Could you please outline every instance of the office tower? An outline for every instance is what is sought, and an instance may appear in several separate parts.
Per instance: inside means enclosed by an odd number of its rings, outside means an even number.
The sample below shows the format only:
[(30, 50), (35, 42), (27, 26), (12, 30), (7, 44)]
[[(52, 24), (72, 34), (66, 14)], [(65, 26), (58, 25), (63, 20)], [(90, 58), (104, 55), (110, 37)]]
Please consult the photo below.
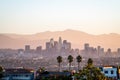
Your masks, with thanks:
[(42, 50), (42, 46), (38, 46), (37, 48), (36, 46), (36, 53), (40, 53)]
[(63, 45), (62, 44), (62, 39), (63, 38), (59, 37), (59, 44)]
[(67, 40), (63, 40), (63, 48), (66, 49), (67, 44)]
[(50, 48), (53, 48), (54, 46), (54, 39), (52, 37), (50, 40)]
[(25, 52), (29, 52), (30, 50), (30, 45), (25, 45)]
[(101, 53), (104, 53), (104, 48), (101, 48)]
[(99, 52), (101, 48), (101, 47), (102, 46), (98, 46), (97, 48)]
[(56, 41), (54, 41), (54, 47), (57, 51), (58, 47), (58, 42)]
[(89, 45), (90, 44), (86, 43), (84, 45), (84, 50), (87, 51), (89, 50)]
[(117, 52), (120, 53), (120, 48), (118, 48)]
[(96, 55), (97, 51), (97, 50), (98, 49), (94, 48), (94, 52)]
[(107, 53), (111, 54), (109, 53), (111, 53), (111, 49), (109, 48), (107, 51)]
[(101, 46), (98, 46), (97, 49), (97, 53), (100, 54), (101, 52)]
[(90, 47), (89, 50), (90, 53), (93, 54), (94, 54), (94, 49), (95, 51), (94, 47)]
[(58, 50), (61, 50), (62, 46), (62, 39), (63, 38), (59, 37), (58, 48)]
[(70, 50), (71, 50), (71, 43), (69, 41), (67, 44), (67, 49)]
[(46, 42), (46, 50), (50, 49), (50, 42)]

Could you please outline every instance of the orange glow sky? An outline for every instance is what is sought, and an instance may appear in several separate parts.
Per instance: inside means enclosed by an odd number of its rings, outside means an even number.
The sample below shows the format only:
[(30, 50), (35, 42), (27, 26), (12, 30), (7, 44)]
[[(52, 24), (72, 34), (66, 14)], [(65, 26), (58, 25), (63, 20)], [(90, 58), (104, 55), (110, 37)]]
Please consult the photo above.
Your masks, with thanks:
[(68, 29), (71, 29), (83, 31), (91, 34), (95, 34), (114, 33), (119, 33), (120, 35), (120, 0), (0, 0), (0, 33), (8, 33), (27, 34), (31, 34), (39, 32), (50, 31), (56, 31)]

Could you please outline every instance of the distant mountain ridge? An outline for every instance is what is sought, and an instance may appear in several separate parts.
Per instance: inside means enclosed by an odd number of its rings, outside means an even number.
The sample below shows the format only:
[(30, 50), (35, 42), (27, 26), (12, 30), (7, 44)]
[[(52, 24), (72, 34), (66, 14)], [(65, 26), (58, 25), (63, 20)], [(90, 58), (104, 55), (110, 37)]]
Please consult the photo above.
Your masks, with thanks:
[(73, 30), (67, 29), (69, 30), (62, 31), (58, 31), (52, 32), (50, 31), (42, 32), (30, 35), (26, 35), (12, 34), (0, 34), (0, 48), (11, 48), (13, 49), (24, 48), (24, 45), (29, 44), (30, 44), (32, 48), (34, 48), (40, 45), (44, 47), (45, 49), (45, 42), (48, 41), (50, 40), (48, 39), (54, 38), (55, 41), (58, 41), (58, 38), (61, 37), (62, 37), (63, 40), (67, 40), (72, 43), (72, 47), (75, 48), (83, 49), (84, 45), (84, 43), (89, 43), (91, 47), (92, 46), (96, 47), (96, 46), (100, 45), (100, 46), (105, 48), (105, 50), (108, 48), (110, 48), (115, 51), (118, 49), (116, 48), (120, 48), (120, 34), (115, 33), (105, 34), (98, 35), (94, 35), (79, 31), (75, 30)]

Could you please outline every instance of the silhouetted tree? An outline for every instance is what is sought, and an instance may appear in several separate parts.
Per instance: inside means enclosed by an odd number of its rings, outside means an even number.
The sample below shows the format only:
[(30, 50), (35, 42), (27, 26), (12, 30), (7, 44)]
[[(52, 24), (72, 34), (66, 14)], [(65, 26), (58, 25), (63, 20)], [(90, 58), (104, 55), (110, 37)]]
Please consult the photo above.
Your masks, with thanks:
[(88, 66), (92, 66), (93, 65), (93, 61), (90, 57), (87, 62)]
[(79, 54), (76, 58), (78, 63), (78, 70), (79, 72), (80, 63), (82, 60), (82, 58)]
[(2, 66), (0, 66), (0, 80), (3, 76), (3, 70), (4, 70)]
[(63, 57), (59, 56), (57, 57), (57, 61), (59, 65), (59, 72), (60, 70), (61, 67), (60, 66), (61, 61), (62, 63), (62, 58)]
[(68, 56), (69, 68), (69, 72), (71, 68), (71, 64), (73, 61), (73, 56), (71, 55)]

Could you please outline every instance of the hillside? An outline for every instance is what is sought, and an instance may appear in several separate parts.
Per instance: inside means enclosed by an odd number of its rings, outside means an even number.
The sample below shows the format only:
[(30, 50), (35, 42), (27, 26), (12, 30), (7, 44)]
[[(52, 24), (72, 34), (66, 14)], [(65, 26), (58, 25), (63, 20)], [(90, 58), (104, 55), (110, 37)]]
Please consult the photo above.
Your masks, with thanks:
[(93, 35), (83, 32), (74, 30), (69, 30), (71, 29), (63, 31), (59, 31), (51, 32), (49, 31), (38, 33), (32, 35), (28, 35), (12, 34), (0, 34), (0, 48), (13, 48), (15, 49), (20, 48), (24, 48), (24, 45), (29, 44), (30, 44), (32, 48), (34, 48), (40, 45), (43, 45), (41, 46), (45, 47), (45, 43), (47, 40), (48, 42), (50, 38), (55, 38), (53, 39), (57, 41), (60, 36), (63, 38), (61, 39), (65, 39), (72, 43), (72, 47), (75, 48), (83, 49), (82, 48), (84, 47), (84, 43), (89, 43), (91, 47), (92, 46), (94, 46), (95, 47), (99, 45), (105, 48), (105, 50), (108, 48), (110, 48), (115, 51), (120, 47), (120, 34), (113, 33), (109, 34)]

